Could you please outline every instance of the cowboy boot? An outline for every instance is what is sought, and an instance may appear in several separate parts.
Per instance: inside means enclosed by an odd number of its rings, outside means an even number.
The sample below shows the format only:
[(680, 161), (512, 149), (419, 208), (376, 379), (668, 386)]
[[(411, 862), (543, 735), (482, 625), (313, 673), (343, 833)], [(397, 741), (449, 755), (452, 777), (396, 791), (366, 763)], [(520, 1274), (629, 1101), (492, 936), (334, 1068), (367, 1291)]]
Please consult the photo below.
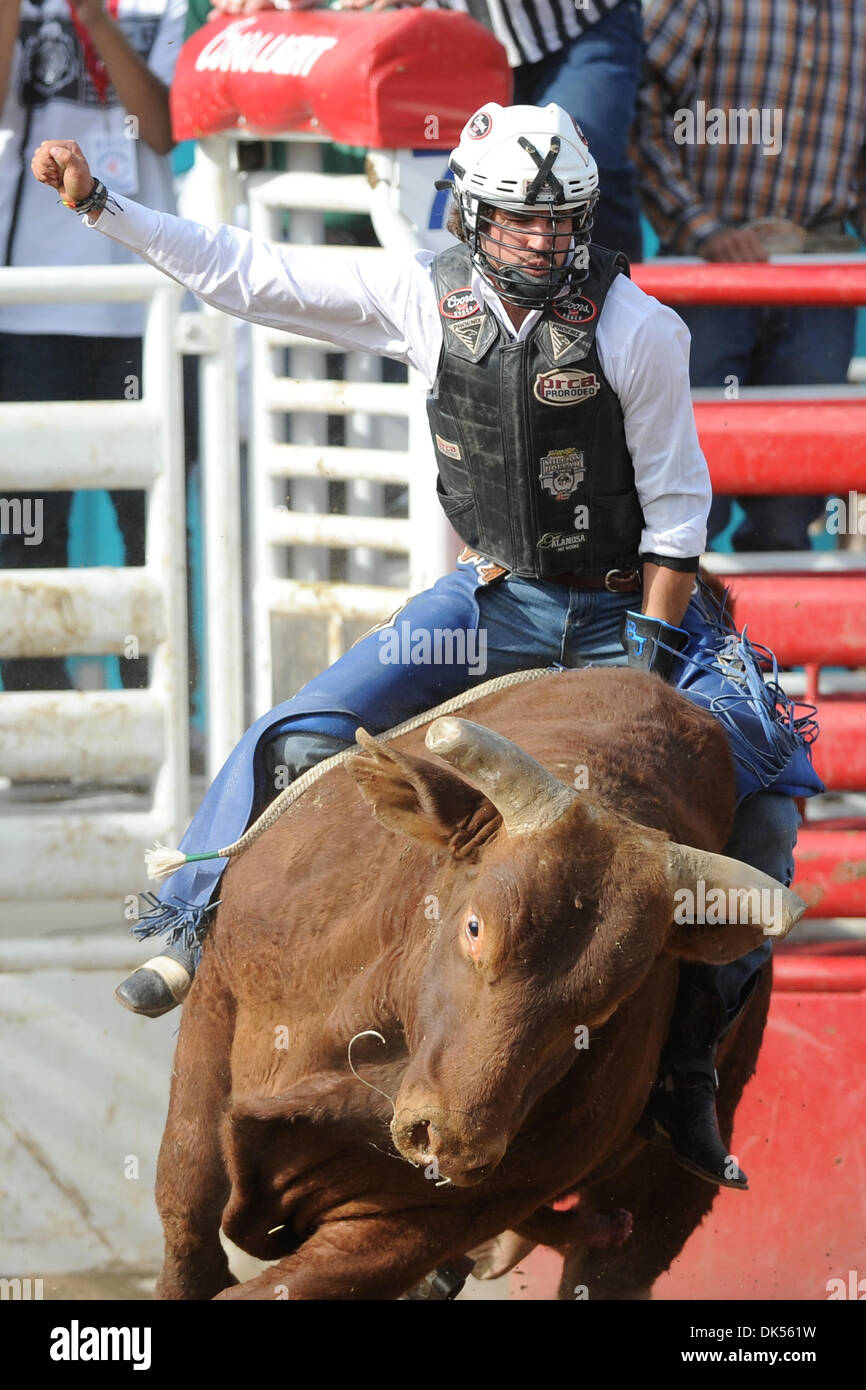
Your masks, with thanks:
[[(170, 1011), (183, 1001), (191, 986), (197, 966), (200, 941), (186, 949), (179, 943), (167, 946), (163, 952), (147, 961), (121, 982), (114, 992), (115, 999), (128, 1010), (149, 1017), (158, 1017)], [(281, 790), (312, 766), (350, 746), (345, 738), (323, 733), (304, 734), (290, 731), (263, 745), (260, 753), (261, 763), (248, 825), (254, 823)]]
[(159, 955), (150, 959), (126, 978), (114, 991), (114, 997), (122, 1006), (135, 1013), (150, 1017), (160, 1017), (180, 1004), (190, 989), (196, 968), (194, 949), (185, 950), (181, 945), (169, 946)]
[(715, 1064), (718, 1045), (749, 998), (760, 973), (754, 975), (732, 1019), (716, 986), (716, 967), (686, 963), (680, 966), (680, 979), (674, 1011), (660, 1067), (660, 1077), (637, 1128), (639, 1134), (658, 1145), (672, 1148), (675, 1159), (686, 1170), (714, 1184), (740, 1190), (748, 1189), (748, 1180), (734, 1156), (729, 1154), (719, 1133), (715, 1096), (719, 1084)]

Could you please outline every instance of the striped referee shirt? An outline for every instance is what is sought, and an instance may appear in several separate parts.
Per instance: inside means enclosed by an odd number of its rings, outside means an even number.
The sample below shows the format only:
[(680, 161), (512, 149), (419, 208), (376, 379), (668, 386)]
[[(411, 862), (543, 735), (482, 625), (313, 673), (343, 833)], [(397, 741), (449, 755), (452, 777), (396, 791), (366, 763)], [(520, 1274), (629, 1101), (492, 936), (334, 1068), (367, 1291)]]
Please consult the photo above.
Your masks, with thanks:
[(704, 240), (719, 230), (765, 216), (781, 217), (806, 227), (820, 221), (849, 218), (866, 234), (866, 0), (648, 0), (644, 11), (647, 54), (644, 84), (639, 97), (634, 156), (640, 172), (644, 209), (667, 251), (694, 255)]
[(559, 51), (568, 43), (596, 23), (619, 4), (622, 0), (437, 0), (439, 7), (464, 12), (489, 29), (506, 49), (509, 64), (513, 67), (537, 62), (549, 54)]

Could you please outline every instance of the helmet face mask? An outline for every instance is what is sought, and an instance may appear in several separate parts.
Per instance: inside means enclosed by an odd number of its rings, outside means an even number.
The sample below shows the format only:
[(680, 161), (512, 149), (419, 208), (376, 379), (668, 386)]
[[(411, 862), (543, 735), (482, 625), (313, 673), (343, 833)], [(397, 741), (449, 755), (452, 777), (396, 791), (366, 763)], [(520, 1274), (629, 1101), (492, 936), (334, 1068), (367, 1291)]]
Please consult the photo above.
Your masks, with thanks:
[(450, 162), (457, 205), (474, 266), (502, 299), (519, 307), (542, 309), (585, 278), (588, 267), (588, 244), (598, 192), (598, 172), (581, 131), (569, 115), (558, 106), (503, 108), (492, 102), (470, 117)]
[(585, 278), (588, 266), (586, 225), (592, 218), (591, 206), (579, 217), (573, 211), (560, 212), (548, 204), (540, 205), (536, 213), (518, 213), (481, 203), (475, 213), (475, 229), (469, 244), (475, 266), (502, 299), (519, 307), (534, 308), (544, 307), (560, 297), (565, 290)]

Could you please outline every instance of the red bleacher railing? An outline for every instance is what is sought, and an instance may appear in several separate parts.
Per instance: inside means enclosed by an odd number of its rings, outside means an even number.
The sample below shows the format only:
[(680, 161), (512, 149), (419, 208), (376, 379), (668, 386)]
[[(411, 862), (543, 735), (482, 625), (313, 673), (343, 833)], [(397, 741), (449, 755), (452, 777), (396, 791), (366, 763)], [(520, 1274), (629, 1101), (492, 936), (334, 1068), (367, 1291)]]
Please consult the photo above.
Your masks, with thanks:
[(808, 256), (795, 264), (721, 263), (696, 262), (661, 259), (632, 266), (632, 277), (641, 289), (668, 304), (759, 305), (859, 306), (866, 303), (866, 262), (829, 263)]

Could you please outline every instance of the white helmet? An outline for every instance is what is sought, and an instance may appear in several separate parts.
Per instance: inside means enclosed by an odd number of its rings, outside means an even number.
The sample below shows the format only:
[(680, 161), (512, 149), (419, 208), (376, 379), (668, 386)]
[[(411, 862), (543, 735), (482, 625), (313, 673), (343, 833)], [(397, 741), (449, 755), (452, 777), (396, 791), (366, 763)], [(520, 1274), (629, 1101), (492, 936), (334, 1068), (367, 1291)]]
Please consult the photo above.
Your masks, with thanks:
[[(475, 112), (464, 127), (458, 144), (448, 163), (454, 178), (454, 192), (474, 265), (503, 299), (522, 307), (542, 307), (553, 302), (564, 289), (587, 277), (587, 251), (577, 252), (589, 242), (593, 212), (598, 199), (598, 170), (579, 125), (564, 109), (552, 103), (545, 108), (488, 103)], [(487, 208), (537, 217), (540, 213), (552, 220), (549, 252), (533, 253), (534, 275), (517, 265), (491, 256), (488, 232), (493, 218)], [(563, 224), (560, 237), (570, 231), (572, 240), (563, 264), (557, 266), (556, 223)], [(546, 263), (547, 275), (539, 275), (536, 254)], [(501, 228), (495, 240), (504, 243)]]

